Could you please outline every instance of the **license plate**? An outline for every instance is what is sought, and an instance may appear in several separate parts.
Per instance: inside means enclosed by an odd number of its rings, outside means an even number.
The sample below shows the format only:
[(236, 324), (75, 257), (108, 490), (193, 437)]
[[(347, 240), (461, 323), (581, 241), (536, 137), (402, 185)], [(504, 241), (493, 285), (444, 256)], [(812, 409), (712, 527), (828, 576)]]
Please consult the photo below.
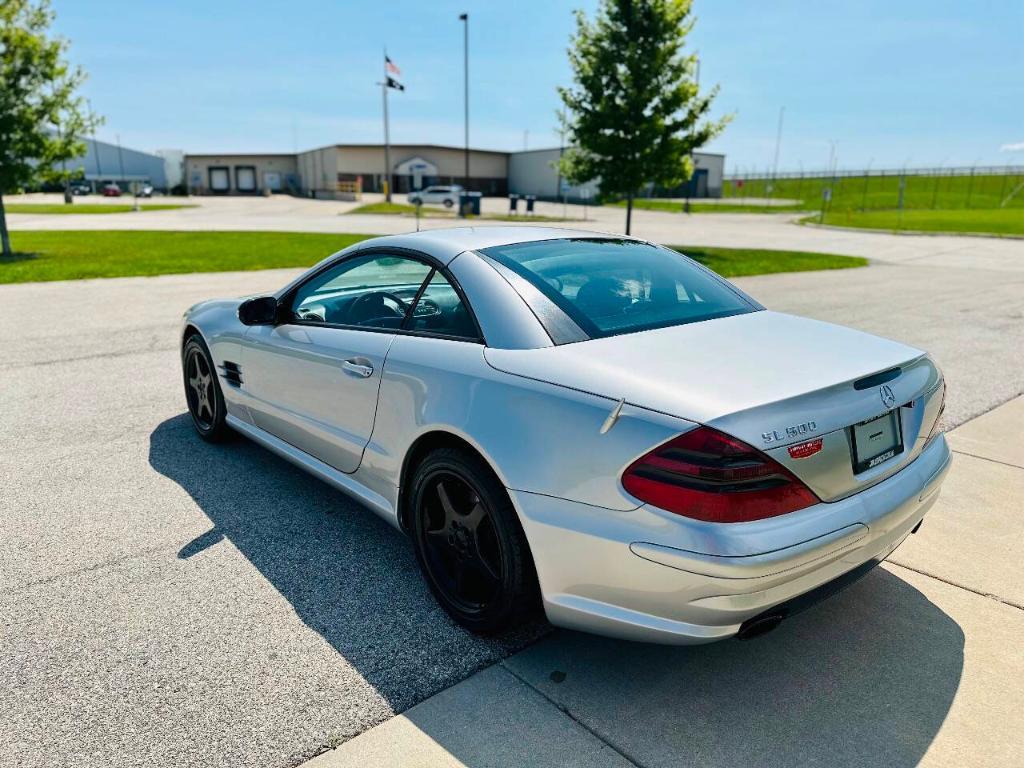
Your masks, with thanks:
[(851, 427), (851, 440), (852, 444), (854, 473), (858, 474), (881, 464), (903, 452), (903, 443), (898, 409)]

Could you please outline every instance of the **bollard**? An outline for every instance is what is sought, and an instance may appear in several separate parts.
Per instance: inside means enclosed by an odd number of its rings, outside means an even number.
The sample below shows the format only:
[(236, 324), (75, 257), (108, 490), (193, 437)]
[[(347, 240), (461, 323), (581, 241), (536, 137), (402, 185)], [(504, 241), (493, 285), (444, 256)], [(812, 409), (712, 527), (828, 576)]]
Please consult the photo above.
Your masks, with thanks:
[(519, 194), (509, 194), (509, 211), (510, 215), (516, 215), (518, 211)]

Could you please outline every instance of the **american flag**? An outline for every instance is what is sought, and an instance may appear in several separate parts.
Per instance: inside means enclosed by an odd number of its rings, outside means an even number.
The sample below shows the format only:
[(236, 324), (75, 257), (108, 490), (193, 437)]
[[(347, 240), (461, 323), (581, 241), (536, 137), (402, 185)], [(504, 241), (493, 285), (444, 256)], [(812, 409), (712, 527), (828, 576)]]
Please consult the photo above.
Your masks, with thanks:
[(396, 76), (401, 76), (401, 72), (400, 70), (389, 57), (385, 56), (385, 65), (387, 73), (392, 74)]

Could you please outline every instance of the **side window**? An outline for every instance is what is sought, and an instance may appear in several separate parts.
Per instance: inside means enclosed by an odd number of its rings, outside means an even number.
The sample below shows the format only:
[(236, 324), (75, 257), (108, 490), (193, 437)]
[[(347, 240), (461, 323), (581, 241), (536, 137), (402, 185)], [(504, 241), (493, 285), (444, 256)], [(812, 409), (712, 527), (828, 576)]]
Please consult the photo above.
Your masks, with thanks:
[(465, 339), (478, 340), (479, 336), (475, 323), (467, 307), (449, 281), (439, 272), (435, 272), (423, 292), (415, 307), (406, 327), (410, 330)]
[(431, 267), (421, 262), (401, 256), (389, 256), (376, 254), (347, 260), (309, 280), (299, 288), (291, 305), (292, 318), (299, 321), (391, 329), (399, 329), (424, 281), (431, 272)]

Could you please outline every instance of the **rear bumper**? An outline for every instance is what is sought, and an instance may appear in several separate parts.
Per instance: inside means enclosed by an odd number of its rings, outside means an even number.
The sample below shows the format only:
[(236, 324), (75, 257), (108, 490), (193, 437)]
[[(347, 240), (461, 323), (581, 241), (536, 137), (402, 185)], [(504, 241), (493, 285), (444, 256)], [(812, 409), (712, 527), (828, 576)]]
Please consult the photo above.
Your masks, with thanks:
[(693, 521), (650, 507), (621, 512), (519, 491), (511, 491), (533, 553), (548, 618), (555, 625), (635, 640), (679, 644), (707, 642), (736, 635), (744, 621), (823, 586), (871, 561), (881, 561), (907, 537), (934, 503), (952, 459), (945, 439), (940, 435), (910, 464), (886, 480), (854, 496), (831, 503), (824, 503), (781, 517), (740, 524), (716, 524)]

